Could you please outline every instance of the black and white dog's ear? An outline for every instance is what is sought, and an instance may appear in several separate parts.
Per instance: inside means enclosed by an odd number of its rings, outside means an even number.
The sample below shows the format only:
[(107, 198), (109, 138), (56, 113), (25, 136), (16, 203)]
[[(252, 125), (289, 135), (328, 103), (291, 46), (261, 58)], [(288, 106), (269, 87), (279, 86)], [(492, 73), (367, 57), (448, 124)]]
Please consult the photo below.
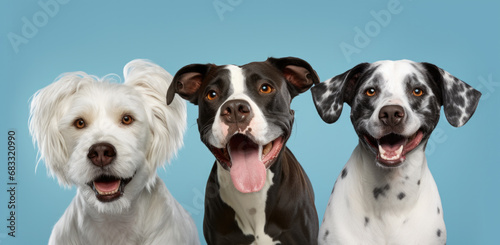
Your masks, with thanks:
[(171, 103), (176, 93), (180, 95), (182, 98), (187, 100), (196, 105), (198, 104), (197, 97), (198, 99), (198, 92), (201, 85), (205, 76), (211, 67), (215, 65), (212, 64), (191, 64), (181, 68), (175, 75), (171, 84), (167, 92), (167, 106)]
[(427, 70), (429, 74), (437, 85), (441, 90), (441, 96), (442, 104), (444, 107), (445, 116), (450, 124), (455, 127), (461, 127), (471, 118), (475, 111), (479, 102), (481, 95), (481, 93), (466, 83), (440, 68), (430, 63), (421, 63)]
[(312, 96), (317, 110), (322, 119), (327, 123), (333, 123), (337, 121), (341, 114), (344, 102), (351, 104), (353, 98), (355, 93), (355, 88), (361, 75), (363, 74), (370, 64), (368, 63), (361, 63), (351, 69), (324, 82), (315, 85), (311, 90)]
[(316, 72), (309, 63), (299, 58), (294, 57), (274, 58), (270, 57), (266, 61), (275, 67), (282, 72), (285, 78), (290, 85), (292, 89), (290, 90), (292, 98), (299, 94), (304, 92), (308, 90), (313, 84), (319, 83), (319, 78)]

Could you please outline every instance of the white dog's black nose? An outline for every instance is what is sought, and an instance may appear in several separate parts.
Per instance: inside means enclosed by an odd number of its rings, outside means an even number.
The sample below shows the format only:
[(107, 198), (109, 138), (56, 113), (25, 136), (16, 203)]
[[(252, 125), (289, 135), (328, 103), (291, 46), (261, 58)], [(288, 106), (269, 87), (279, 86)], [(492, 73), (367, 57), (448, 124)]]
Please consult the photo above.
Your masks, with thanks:
[(99, 143), (92, 145), (89, 149), (89, 151), (87, 156), (91, 161), (93, 164), (99, 167), (103, 167), (110, 164), (115, 159), (116, 155), (116, 151), (114, 146), (108, 143)]
[(221, 108), (221, 114), (222, 120), (226, 123), (248, 123), (250, 120), (252, 116), (252, 112), (250, 106), (248, 102), (243, 100), (230, 100), (225, 103)]
[(405, 116), (405, 113), (404, 108), (398, 105), (389, 105), (382, 107), (379, 113), (379, 118), (385, 125), (393, 127), (397, 125), (402, 121)]

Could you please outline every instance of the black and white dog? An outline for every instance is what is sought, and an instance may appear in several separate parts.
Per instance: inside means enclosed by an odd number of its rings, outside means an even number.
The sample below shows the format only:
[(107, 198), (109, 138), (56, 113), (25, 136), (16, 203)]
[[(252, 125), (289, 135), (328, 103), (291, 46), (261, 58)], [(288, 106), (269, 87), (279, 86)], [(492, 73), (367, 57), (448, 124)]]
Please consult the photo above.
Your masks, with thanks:
[(294, 111), (290, 109), (290, 103), (295, 96), (306, 91), (319, 80), (315, 72), (307, 62), (297, 58), (290, 57), (281, 59), (270, 58), (264, 62), (255, 62), (240, 66), (230, 65), (218, 66), (211, 64), (191, 64), (180, 69), (175, 76), (167, 94), (167, 104), (171, 101), (176, 93), (199, 107), (198, 125), (201, 139), (217, 159), (208, 180), (205, 199), (204, 235), (208, 244), (317, 244), (318, 222), (311, 183), (299, 163), (285, 144), (290, 135), (294, 118)]
[(325, 122), (333, 123), (340, 117), (344, 101), (351, 106), (351, 120), (359, 139), (359, 143), (338, 178), (332, 192), (318, 238), (321, 244), (446, 244), (446, 232), (440, 197), (434, 180), (429, 170), (424, 152), (427, 140), (438, 122), (442, 104), (446, 117), (451, 125), (459, 127), (465, 124), (473, 114), (478, 104), (481, 93), (445, 71), (432, 64), (401, 60), (359, 64), (348, 71), (312, 88), (313, 99), (320, 115)]

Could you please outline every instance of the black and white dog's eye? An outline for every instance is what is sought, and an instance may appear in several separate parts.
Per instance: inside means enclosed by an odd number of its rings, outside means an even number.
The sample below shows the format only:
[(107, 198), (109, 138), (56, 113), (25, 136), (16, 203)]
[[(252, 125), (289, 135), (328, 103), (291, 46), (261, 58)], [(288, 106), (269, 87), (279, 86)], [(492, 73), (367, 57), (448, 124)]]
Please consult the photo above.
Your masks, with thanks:
[(262, 84), (259, 90), (260, 93), (268, 94), (272, 92), (274, 89), (271, 85), (267, 84)]
[(215, 100), (213, 99), (217, 98), (218, 95), (216, 91), (212, 90), (211, 90), (207, 93), (206, 98), (209, 100)]
[(86, 127), (86, 122), (81, 118), (79, 118), (75, 120), (73, 124), (77, 129), (82, 129)]
[(371, 97), (375, 95), (376, 93), (376, 92), (375, 88), (370, 88), (366, 90), (365, 93), (367, 96)]
[(424, 92), (423, 91), (423, 90), (419, 88), (415, 88), (414, 90), (413, 88), (412, 94), (417, 97), (418, 97), (422, 96)]
[(121, 122), (123, 123), (121, 124), (128, 125), (129, 125), (134, 121), (133, 117), (132, 117), (128, 115), (124, 115), (122, 118)]

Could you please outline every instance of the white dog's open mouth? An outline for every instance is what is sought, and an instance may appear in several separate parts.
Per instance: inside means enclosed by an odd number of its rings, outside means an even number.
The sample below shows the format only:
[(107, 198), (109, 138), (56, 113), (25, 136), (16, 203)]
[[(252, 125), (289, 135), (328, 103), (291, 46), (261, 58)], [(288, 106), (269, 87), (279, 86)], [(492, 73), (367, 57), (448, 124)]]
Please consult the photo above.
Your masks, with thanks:
[(406, 154), (416, 148), (420, 143), (423, 137), (423, 133), (420, 129), (417, 132), (409, 137), (407, 137), (397, 134), (391, 133), (380, 138), (376, 139), (368, 135), (364, 135), (365, 141), (373, 148), (377, 155), (377, 161), (381, 164), (388, 167), (396, 167), (403, 162), (406, 158)]
[(132, 180), (132, 177), (128, 178), (120, 178), (106, 175), (102, 175), (87, 184), (92, 188), (95, 193), (97, 199), (102, 202), (110, 202), (116, 200), (122, 196), (126, 185)]
[(255, 192), (261, 190), (265, 184), (266, 176), (266, 170), (272, 165), (279, 154), (283, 146), (283, 137), (279, 137), (264, 145), (259, 145), (247, 136), (240, 134), (235, 134), (229, 141), (225, 148), (220, 148), (211, 147), (211, 151), (223, 167), (229, 171), (234, 185), (237, 190), (243, 193)]

